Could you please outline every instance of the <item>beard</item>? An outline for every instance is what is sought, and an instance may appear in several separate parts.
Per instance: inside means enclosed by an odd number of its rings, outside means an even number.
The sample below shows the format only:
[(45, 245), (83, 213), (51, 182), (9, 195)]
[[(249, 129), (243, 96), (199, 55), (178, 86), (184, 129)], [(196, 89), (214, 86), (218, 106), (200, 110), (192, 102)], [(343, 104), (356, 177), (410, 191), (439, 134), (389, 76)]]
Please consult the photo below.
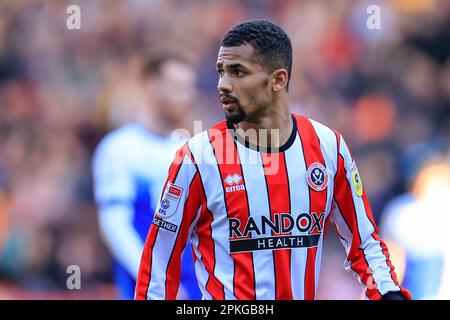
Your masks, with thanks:
[(226, 120), (234, 124), (237, 124), (241, 122), (247, 122), (257, 124), (261, 122), (261, 119), (267, 116), (268, 104), (260, 104), (260, 106), (254, 110), (250, 112), (246, 112), (241, 106), (237, 100), (236, 103), (236, 108), (233, 112), (225, 111)]
[(236, 102), (236, 110), (235, 110), (231, 112), (225, 111), (225, 116), (227, 120), (228, 121), (234, 124), (237, 124), (243, 121), (247, 118), (247, 115), (243, 108), (242, 108), (238, 102)]
[(231, 112), (225, 111), (226, 120), (234, 124), (237, 124), (241, 122), (246, 122), (255, 124), (259, 124), (263, 118), (267, 116), (267, 112), (269, 108), (269, 104), (260, 104), (260, 106), (254, 110), (250, 112), (246, 112), (236, 100), (236, 109)]

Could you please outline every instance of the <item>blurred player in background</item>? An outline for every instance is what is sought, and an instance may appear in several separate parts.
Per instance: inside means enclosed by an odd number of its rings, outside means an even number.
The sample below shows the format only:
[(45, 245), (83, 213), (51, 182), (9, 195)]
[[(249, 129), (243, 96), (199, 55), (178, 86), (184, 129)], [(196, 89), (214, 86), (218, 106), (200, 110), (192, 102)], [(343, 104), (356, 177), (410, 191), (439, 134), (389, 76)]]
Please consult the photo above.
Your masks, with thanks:
[[(153, 216), (155, 208), (161, 196), (160, 192), (175, 151), (186, 140), (181, 136), (170, 135), (175, 129), (184, 128), (195, 90), (195, 74), (193, 68), (183, 59), (175, 55), (161, 54), (151, 56), (144, 64), (142, 73), (143, 105), (139, 107), (135, 120), (110, 133), (101, 141), (94, 154), (93, 167), (95, 196), (98, 207), (99, 222), (102, 236), (114, 259), (115, 278), (120, 299), (133, 299), (137, 275), (143, 247)], [(199, 299), (200, 294), (195, 276), (191, 250), (185, 250), (182, 266), (181, 290), (177, 296), (181, 299)]]
[(428, 162), (419, 169), (412, 184), (411, 191), (398, 196), (389, 202), (384, 212), (380, 227), (383, 232), (383, 236), (391, 249), (392, 260), (398, 268), (399, 279), (411, 292), (416, 299), (450, 299), (450, 234), (448, 229), (450, 222), (450, 166), (444, 159), (435, 159)]

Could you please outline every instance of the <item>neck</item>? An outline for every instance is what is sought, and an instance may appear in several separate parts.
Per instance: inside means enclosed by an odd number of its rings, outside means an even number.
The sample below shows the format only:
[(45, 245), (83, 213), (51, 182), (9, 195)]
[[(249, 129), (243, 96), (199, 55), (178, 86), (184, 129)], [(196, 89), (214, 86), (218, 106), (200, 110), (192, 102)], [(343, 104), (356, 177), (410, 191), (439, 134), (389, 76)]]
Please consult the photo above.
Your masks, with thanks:
[(258, 120), (256, 123), (250, 122), (241, 122), (235, 125), (236, 133), (242, 139), (244, 139), (251, 144), (266, 148), (279, 148), (287, 142), (292, 132), (293, 128), (291, 114), (287, 100), (283, 100), (282, 102), (272, 104)]

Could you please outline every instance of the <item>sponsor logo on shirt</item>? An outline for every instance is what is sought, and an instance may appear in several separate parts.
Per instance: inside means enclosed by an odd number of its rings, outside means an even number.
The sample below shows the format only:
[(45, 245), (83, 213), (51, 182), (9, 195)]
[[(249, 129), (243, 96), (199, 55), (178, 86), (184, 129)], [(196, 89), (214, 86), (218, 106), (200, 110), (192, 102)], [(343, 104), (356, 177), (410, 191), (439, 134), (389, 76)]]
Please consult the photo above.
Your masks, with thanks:
[(355, 161), (352, 162), (351, 173), (352, 181), (355, 191), (356, 195), (360, 197), (363, 195), (363, 189), (361, 180)]
[(229, 174), (225, 177), (224, 181), (225, 185), (225, 190), (228, 194), (228, 192), (232, 192), (240, 190), (245, 190), (245, 186), (244, 186), (242, 177), (239, 174), (235, 173), (233, 174)]
[(171, 185), (169, 188), (168, 193), (172, 196), (176, 197), (180, 197), (182, 192), (182, 188), (180, 187), (176, 187), (178, 186)]
[(165, 191), (159, 204), (156, 211), (159, 217), (164, 218), (169, 217), (175, 213), (178, 207), (180, 200), (180, 198), (183, 192), (183, 188), (182, 188), (171, 183), (168, 183), (166, 187)]
[(172, 232), (176, 232), (178, 227), (177, 225), (167, 222), (155, 217), (153, 220), (153, 224), (159, 227)]
[(328, 182), (328, 174), (326, 169), (321, 163), (315, 162), (308, 167), (306, 174), (307, 181), (309, 186), (314, 190), (316, 191), (320, 191), (324, 190), (327, 186)]
[(314, 212), (310, 213), (302, 213), (298, 215), (293, 215), (289, 213), (275, 213), (272, 219), (262, 215), (258, 220), (250, 216), (245, 223), (236, 218), (229, 218), (229, 229), (230, 253), (246, 252), (260, 250), (272, 250), (292, 248), (314, 247), (318, 245), (319, 240), (323, 230), (325, 216), (324, 212), (318, 214)]

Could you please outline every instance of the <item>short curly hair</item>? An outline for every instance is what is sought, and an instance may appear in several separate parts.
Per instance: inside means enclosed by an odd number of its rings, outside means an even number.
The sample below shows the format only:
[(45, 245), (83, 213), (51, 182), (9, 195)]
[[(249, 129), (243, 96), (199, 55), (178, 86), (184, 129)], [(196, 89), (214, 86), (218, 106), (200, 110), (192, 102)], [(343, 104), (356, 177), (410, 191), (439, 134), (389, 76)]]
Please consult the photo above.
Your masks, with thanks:
[(270, 73), (277, 69), (283, 68), (287, 70), (288, 74), (288, 83), (286, 88), (288, 88), (292, 66), (292, 44), (286, 32), (279, 26), (265, 19), (256, 19), (242, 22), (236, 25), (225, 34), (221, 42), (221, 46), (226, 47), (238, 46), (247, 44), (251, 45), (254, 50), (254, 58), (264, 69)]

